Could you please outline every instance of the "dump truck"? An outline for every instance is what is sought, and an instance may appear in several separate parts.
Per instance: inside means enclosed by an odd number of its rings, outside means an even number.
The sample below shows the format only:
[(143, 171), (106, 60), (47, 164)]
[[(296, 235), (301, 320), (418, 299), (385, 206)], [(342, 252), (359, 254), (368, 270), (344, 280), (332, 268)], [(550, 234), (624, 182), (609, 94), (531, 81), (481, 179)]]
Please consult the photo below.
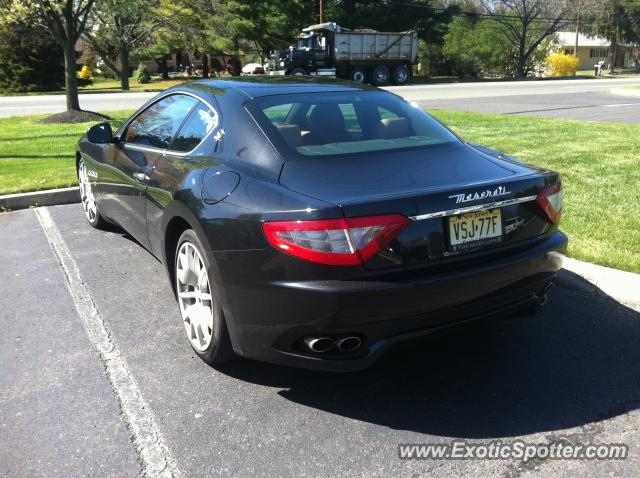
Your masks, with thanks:
[(382, 32), (364, 29), (352, 30), (341, 27), (334, 22), (328, 22), (304, 28), (297, 40), (297, 44), (284, 51), (272, 52), (267, 67), (268, 74), (333, 76), (361, 83), (368, 82), (377, 86), (389, 84), (402, 85), (408, 83), (411, 77), (412, 66), (417, 60), (417, 33), (413, 30), (402, 32)]

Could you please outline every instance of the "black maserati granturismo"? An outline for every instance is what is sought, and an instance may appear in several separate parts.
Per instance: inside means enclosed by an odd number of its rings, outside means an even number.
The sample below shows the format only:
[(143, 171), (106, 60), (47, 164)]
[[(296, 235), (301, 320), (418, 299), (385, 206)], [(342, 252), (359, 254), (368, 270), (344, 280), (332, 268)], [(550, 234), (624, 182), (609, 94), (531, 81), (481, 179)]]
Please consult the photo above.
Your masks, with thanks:
[(481, 318), (532, 316), (545, 301), (556, 272), (560, 269), (568, 238), (559, 230), (563, 192), (559, 175), (476, 144), (467, 143), (427, 113), (393, 93), (360, 84), (290, 77), (241, 81), (202, 80), (171, 88), (149, 101), (114, 133), (108, 123), (94, 125), (78, 143), (76, 160), (82, 202), (88, 222), (96, 228), (111, 222), (121, 227), (164, 263), (176, 295), (186, 335), (195, 352), (210, 365), (237, 355), (270, 362), (327, 370), (346, 371), (366, 368), (394, 343)]

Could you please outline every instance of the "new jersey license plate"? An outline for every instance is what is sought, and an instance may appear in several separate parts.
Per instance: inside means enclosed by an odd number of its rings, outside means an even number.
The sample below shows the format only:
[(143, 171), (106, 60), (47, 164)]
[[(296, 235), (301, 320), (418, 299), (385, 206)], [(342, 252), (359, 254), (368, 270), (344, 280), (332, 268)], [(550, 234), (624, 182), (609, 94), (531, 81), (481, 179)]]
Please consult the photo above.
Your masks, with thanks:
[(455, 216), (449, 217), (449, 240), (450, 250), (455, 252), (473, 248), (486, 246), (498, 243), (502, 240), (502, 225), (501, 210), (497, 208), (492, 210), (476, 212)]

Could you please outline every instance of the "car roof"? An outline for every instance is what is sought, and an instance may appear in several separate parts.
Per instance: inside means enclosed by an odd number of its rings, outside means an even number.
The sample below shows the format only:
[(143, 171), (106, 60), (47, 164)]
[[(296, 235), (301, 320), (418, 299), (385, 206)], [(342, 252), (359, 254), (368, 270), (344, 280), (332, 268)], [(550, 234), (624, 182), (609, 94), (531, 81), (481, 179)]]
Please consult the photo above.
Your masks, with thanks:
[(340, 92), (368, 90), (379, 90), (377, 88), (367, 85), (331, 78), (296, 76), (253, 76), (240, 79), (213, 79), (193, 81), (176, 86), (174, 89), (187, 88), (204, 92), (214, 95), (222, 95), (235, 92), (249, 98), (282, 94), (299, 93)]

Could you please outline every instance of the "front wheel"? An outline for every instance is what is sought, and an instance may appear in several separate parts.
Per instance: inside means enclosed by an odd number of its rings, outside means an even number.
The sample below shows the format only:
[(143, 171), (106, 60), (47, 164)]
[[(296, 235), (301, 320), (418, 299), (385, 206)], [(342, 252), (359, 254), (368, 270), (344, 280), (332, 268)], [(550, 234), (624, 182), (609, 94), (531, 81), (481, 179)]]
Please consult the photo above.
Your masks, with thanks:
[(84, 212), (87, 220), (92, 227), (97, 228), (101, 228), (105, 226), (106, 222), (100, 214), (98, 208), (89, 178), (88, 171), (84, 160), (80, 160), (78, 164), (78, 168), (77, 172), (80, 196)]
[(194, 231), (189, 229), (182, 234), (178, 242), (175, 257), (175, 273), (176, 293), (185, 331), (191, 346), (195, 352), (202, 360), (211, 365), (227, 361), (233, 357), (233, 352), (215, 283), (211, 281), (209, 275), (210, 265), (203, 248)]
[(304, 69), (300, 68), (294, 68), (290, 73), (290, 75), (295, 76), (302, 76), (307, 75), (307, 73)]

